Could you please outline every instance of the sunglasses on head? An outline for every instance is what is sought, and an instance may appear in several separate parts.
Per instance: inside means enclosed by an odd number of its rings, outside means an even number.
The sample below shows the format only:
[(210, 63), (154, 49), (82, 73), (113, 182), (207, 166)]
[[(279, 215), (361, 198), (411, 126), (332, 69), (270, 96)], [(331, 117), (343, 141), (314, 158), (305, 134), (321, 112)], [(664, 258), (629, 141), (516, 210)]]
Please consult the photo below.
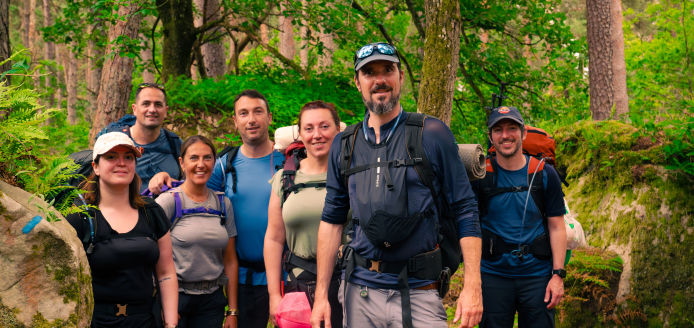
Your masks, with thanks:
[(165, 86), (161, 84), (153, 83), (142, 83), (140, 84), (139, 84), (137, 89), (138, 91), (144, 88), (153, 87), (163, 91), (165, 91)]
[(374, 44), (365, 45), (357, 51), (355, 55), (356, 59), (363, 59), (373, 54), (374, 50), (382, 54), (387, 55), (394, 55), (397, 51), (394, 46), (386, 43), (378, 43)]

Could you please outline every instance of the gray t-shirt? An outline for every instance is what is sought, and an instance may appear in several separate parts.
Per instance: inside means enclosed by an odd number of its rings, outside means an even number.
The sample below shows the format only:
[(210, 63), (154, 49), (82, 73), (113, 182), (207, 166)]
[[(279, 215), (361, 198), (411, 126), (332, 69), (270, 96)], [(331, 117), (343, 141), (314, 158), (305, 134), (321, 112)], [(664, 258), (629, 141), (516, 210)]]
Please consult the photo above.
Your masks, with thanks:
[[(204, 213), (185, 215), (176, 222), (171, 231), (171, 237), (173, 249), (173, 254), (178, 280), (186, 282), (194, 282), (215, 280), (222, 275), (224, 268), (223, 256), (230, 238), (237, 236), (233, 211), (230, 201), (225, 195), (224, 199), (226, 210), (226, 222), (225, 227), (220, 226), (220, 216)], [(179, 188), (174, 188), (159, 196), (156, 201), (164, 210), (168, 218), (172, 219), (175, 215), (175, 200), (172, 192), (179, 192), (183, 209), (202, 207), (209, 207), (220, 211), (220, 206), (218, 196), (210, 190), (208, 200), (202, 203), (194, 202)], [(179, 288), (179, 291), (194, 295), (205, 294), (210, 294), (217, 290), (218, 286), (207, 290), (200, 290)]]

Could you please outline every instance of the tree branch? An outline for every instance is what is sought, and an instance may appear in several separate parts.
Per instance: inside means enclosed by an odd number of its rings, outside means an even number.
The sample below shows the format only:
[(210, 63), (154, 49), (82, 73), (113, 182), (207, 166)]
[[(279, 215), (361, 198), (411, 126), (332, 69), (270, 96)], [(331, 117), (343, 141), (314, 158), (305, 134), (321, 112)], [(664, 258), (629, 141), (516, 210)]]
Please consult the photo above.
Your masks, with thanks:
[(156, 41), (154, 36), (156, 28), (160, 20), (160, 18), (158, 14), (157, 17), (152, 28), (151, 38), (152, 42), (152, 52), (151, 50), (152, 56), (152, 62), (159, 75), (160, 76), (161, 76), (161, 72), (158, 67), (156, 63)]
[(472, 76), (468, 74), (468, 73), (463, 62), (460, 62), (459, 64), (461, 71), (463, 75), (475, 94), (476, 94), (479, 100), (481, 107), (484, 108), (486, 107), (486, 101), (482, 92), (477, 85), (474, 80)]
[(307, 81), (310, 77), (307, 71), (301, 67), (301, 66), (290, 59), (281, 54), (276, 48), (262, 42), (259, 37), (254, 33), (256, 32), (252, 30), (247, 28), (246, 33), (252, 40), (257, 42), (261, 46), (267, 50), (275, 57), (281, 62), (285, 65), (290, 67), (299, 73)]
[(415, 10), (412, 0), (405, 0), (408, 9), (410, 13), (416, 28), (420, 35), (422, 41), (426, 38), (425, 31), (421, 22), (420, 18)]
[[(370, 14), (366, 11), (358, 4), (356, 0), (352, 0), (351, 4), (353, 8), (361, 12), (367, 20), (369, 20), (377, 26), (382, 34), (389, 44), (395, 46), (395, 45), (392, 39), (389, 35), (385, 27), (381, 24), (373, 22)], [(412, 89), (412, 93), (415, 99), (415, 102), (418, 102), (417, 91), (415, 84), (415, 82), (410, 65), (407, 61), (406, 57), (398, 52), (400, 60), (404, 63), (408, 72), (410, 79)]]

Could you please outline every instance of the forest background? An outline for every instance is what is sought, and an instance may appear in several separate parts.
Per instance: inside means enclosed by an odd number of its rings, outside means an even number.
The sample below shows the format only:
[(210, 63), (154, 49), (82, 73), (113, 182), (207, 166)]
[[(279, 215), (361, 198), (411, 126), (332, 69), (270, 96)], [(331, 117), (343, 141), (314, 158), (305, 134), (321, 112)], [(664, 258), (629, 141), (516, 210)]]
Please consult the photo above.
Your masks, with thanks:
[[(486, 118), (501, 82), (506, 85), (506, 104), (520, 108), (529, 124), (563, 136), (568, 129), (581, 130), (588, 148), (607, 153), (626, 130), (612, 129), (609, 134), (582, 123), (608, 119), (630, 127), (629, 134), (648, 147), (661, 144), (656, 155), (639, 157), (643, 163), (656, 163), (689, 179), (694, 175), (692, 132), (694, 128), (694, 1), (682, 0), (661, 1), (629, 0), (489, 0), (485, 1), (373, 0), (329, 1), (179, 0), (0, 0), (0, 170), (0, 178), (47, 199), (59, 191), (73, 165), (66, 156), (89, 147), (94, 135), (107, 124), (130, 112), (136, 86), (143, 82), (165, 83), (170, 109), (165, 125), (184, 138), (199, 133), (212, 137), (218, 147), (241, 142), (230, 117), (236, 93), (252, 87), (266, 95), (274, 118), (271, 130), (295, 123), (301, 104), (318, 99), (336, 103), (341, 119), (349, 124), (361, 121), (365, 109), (353, 82), (353, 54), (361, 45), (378, 41), (393, 43), (401, 54), (405, 79), (401, 102), (405, 110), (430, 112), (449, 124), (458, 142), (486, 144)], [(589, 252), (577, 256), (573, 272), (579, 281), (607, 288), (609, 279), (599, 276), (600, 270), (619, 271), (618, 259)], [(578, 147), (569, 136), (556, 140), (559, 154)], [(620, 165), (609, 153), (595, 164), (600, 171)], [(456, 23), (433, 36), (426, 33), (446, 18)], [(432, 94), (440, 88), (450, 92), (432, 102)], [(433, 42), (454, 35), (451, 46)], [(74, 210), (66, 204), (52, 204), (64, 213)], [(432, 65), (432, 58), (449, 58), (440, 66)], [(581, 173), (568, 171), (570, 181)], [(576, 293), (573, 301), (587, 301)], [(641, 320), (632, 311), (629, 320)]]

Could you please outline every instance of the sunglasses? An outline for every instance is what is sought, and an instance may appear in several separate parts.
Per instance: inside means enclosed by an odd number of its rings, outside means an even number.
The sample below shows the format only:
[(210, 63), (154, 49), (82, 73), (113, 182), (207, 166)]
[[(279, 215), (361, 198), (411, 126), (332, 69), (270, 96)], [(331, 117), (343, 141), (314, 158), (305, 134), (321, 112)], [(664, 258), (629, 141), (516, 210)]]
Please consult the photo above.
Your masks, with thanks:
[(373, 54), (374, 50), (382, 54), (387, 55), (393, 55), (397, 53), (397, 51), (394, 46), (386, 43), (377, 43), (375, 44), (371, 44), (364, 46), (357, 51), (355, 55), (357, 59), (363, 59)]
[(153, 83), (142, 83), (138, 85), (137, 91), (138, 91), (144, 88), (153, 87), (163, 91), (165, 91), (165, 86), (161, 84)]

